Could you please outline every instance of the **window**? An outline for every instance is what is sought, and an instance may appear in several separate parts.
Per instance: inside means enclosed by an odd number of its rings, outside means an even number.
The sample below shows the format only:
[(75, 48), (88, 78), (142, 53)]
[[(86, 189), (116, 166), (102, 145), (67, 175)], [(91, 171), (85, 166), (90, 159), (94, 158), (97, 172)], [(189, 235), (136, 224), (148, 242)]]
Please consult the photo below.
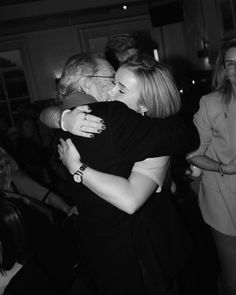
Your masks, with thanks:
[(34, 86), (34, 82), (31, 67), (28, 50), (24, 38), (18, 39), (5, 39), (3, 38), (0, 43), (0, 118), (6, 120), (10, 126), (15, 127), (17, 115), (21, 110), (24, 110), (34, 102), (36, 97), (36, 92)]
[(219, 9), (222, 26), (223, 34), (225, 38), (233, 33), (235, 33), (236, 27), (236, 0), (218, 0)]
[(29, 93), (24, 71), (22, 63), (21, 55), (19, 50), (11, 50), (13, 51), (0, 52), (0, 108), (0, 112), (8, 116), (8, 120), (10, 120), (12, 126), (14, 126), (14, 116), (18, 109), (24, 106), (24, 104), (30, 103)]

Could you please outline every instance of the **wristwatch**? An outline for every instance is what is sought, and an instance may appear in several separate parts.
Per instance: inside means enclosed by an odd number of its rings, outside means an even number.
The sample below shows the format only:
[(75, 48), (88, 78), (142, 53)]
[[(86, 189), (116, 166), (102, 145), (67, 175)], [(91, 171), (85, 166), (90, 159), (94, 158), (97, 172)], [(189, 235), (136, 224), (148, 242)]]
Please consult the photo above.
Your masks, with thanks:
[(73, 178), (75, 182), (79, 183), (82, 182), (82, 178), (85, 170), (88, 166), (86, 164), (82, 164), (78, 170), (73, 174)]

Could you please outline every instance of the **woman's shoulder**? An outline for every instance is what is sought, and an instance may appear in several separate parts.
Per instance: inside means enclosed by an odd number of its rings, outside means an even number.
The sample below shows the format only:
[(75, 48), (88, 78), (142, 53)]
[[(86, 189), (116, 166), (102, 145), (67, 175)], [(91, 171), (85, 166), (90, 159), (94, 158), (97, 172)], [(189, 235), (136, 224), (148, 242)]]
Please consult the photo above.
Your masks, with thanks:
[(222, 102), (222, 94), (220, 92), (214, 91), (216, 92), (212, 92), (202, 96), (200, 100), (200, 104), (204, 104), (208, 106), (210, 105), (212, 107), (214, 105), (220, 105)]
[(224, 107), (223, 108), (222, 98), (222, 94), (218, 92), (213, 92), (211, 93), (210, 93), (201, 97), (200, 102), (200, 109), (201, 113), (203, 112), (204, 114), (213, 118), (219, 114), (220, 113), (221, 113)]

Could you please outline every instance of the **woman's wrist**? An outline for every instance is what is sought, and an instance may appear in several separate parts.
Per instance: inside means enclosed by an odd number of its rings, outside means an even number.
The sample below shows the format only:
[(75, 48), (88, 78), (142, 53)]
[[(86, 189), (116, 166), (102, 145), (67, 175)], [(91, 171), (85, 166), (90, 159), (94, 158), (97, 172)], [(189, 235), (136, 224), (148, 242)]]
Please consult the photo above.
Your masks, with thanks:
[(68, 131), (65, 126), (64, 124), (65, 122), (64, 121), (66, 114), (71, 112), (72, 111), (68, 109), (66, 110), (65, 110), (62, 112), (61, 113), (59, 121), (59, 125), (62, 130), (64, 131)]
[(74, 174), (78, 169), (79, 171), (79, 169), (82, 165), (81, 161), (76, 161), (76, 163), (77, 164), (73, 165), (74, 166), (70, 168), (69, 171), (71, 175), (75, 175)]

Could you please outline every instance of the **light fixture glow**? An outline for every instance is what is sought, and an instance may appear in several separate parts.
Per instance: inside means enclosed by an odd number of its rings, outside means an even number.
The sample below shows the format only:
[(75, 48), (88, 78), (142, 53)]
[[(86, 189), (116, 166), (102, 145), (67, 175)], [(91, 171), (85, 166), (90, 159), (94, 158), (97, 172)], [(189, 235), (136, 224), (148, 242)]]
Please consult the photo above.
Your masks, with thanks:
[(124, 5), (122, 6), (123, 10), (127, 10), (128, 6), (126, 5)]
[(156, 49), (153, 50), (154, 59), (157, 61), (159, 61), (159, 59), (158, 50)]

